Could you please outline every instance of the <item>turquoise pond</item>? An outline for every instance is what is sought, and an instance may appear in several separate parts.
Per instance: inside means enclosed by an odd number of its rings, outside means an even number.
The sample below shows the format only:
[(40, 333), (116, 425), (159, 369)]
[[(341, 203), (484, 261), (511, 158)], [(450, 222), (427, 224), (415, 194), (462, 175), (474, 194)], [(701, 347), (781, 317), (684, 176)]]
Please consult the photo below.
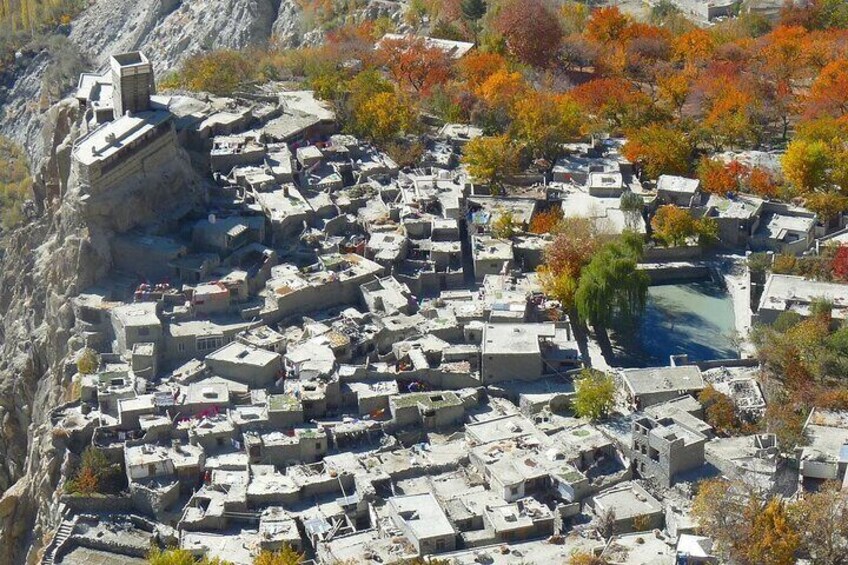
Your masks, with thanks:
[(651, 286), (648, 292), (648, 301), (639, 332), (640, 347), (644, 356), (652, 363), (668, 365), (670, 355), (687, 354), (692, 361), (737, 358), (738, 354), (732, 343), (735, 327), (735, 319), (732, 298), (722, 285), (710, 280)]

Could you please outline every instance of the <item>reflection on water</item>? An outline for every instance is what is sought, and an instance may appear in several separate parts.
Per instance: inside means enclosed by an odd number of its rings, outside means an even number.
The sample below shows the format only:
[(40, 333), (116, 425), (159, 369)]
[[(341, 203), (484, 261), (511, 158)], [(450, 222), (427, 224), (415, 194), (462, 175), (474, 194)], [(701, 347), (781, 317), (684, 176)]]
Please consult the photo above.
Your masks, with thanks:
[(668, 365), (670, 355), (687, 354), (692, 361), (734, 358), (739, 357), (731, 342), (735, 327), (735, 322), (732, 298), (722, 286), (712, 281), (701, 281), (689, 283), (653, 286), (649, 288), (647, 306), (640, 329), (640, 339), (643, 352), (654, 363)]

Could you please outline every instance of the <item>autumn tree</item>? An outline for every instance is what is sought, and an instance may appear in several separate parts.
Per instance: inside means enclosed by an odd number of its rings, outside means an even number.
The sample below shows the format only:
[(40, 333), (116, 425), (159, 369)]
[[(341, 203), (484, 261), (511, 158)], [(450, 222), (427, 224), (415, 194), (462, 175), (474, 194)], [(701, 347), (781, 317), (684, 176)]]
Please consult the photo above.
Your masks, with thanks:
[(617, 130), (621, 128), (640, 127), (645, 121), (645, 116), (649, 109), (650, 103), (649, 98), (635, 87), (628, 79), (611, 77), (594, 79), (578, 86), (572, 90), (571, 95), (587, 112), (606, 122), (606, 129)]
[(147, 561), (149, 565), (231, 565), (230, 562), (217, 557), (211, 557), (205, 556), (201, 558), (195, 557), (193, 553), (187, 550), (174, 548), (162, 550), (154, 547), (147, 555)]
[(834, 278), (840, 281), (848, 281), (848, 246), (840, 245), (834, 254), (831, 260), (830, 267)]
[(795, 554), (800, 544), (800, 536), (789, 521), (785, 503), (775, 497), (770, 499), (766, 505), (760, 512), (756, 513), (752, 524), (750, 540), (743, 550), (744, 558), (753, 564), (772, 565), (791, 565), (795, 563)]
[(430, 92), (434, 86), (445, 83), (451, 77), (452, 63), (442, 49), (428, 46), (423, 38), (413, 37), (403, 37), (401, 38), (385, 38), (380, 42), (379, 51), (381, 59), (388, 69), (391, 75), (398, 84), (409, 88), (417, 93), (426, 94)]
[(743, 147), (754, 144), (759, 137), (758, 124), (758, 119), (754, 114), (757, 104), (755, 97), (745, 89), (724, 79), (713, 95), (709, 97), (705, 114), (701, 123), (701, 129), (714, 150), (718, 151), (726, 147)]
[(582, 118), (579, 106), (568, 95), (557, 95), (545, 92), (534, 92), (517, 100), (512, 111), (513, 120), (512, 129), (516, 138), (524, 142), (535, 157), (540, 157), (553, 161), (559, 154), (563, 143), (579, 135)]
[(640, 165), (647, 177), (655, 179), (664, 174), (679, 175), (686, 175), (690, 168), (690, 161), (692, 154), (692, 145), (685, 133), (675, 128), (657, 124), (653, 124), (632, 132), (623, 148), (624, 155), (631, 161)]
[(472, 51), (460, 60), (458, 64), (460, 75), (466, 82), (470, 90), (473, 92), (477, 91), (488, 78), (499, 71), (505, 70), (507, 66), (506, 60), (500, 54), (480, 51)]
[(795, 554), (800, 545), (800, 537), (790, 522), (786, 504), (776, 497), (764, 497), (743, 484), (717, 479), (700, 482), (691, 513), (698, 519), (701, 530), (715, 541), (718, 551), (735, 562), (745, 565), (790, 565), (795, 563)]
[(349, 82), (348, 87), (349, 94), (347, 102), (349, 107), (348, 128), (352, 133), (379, 143), (383, 144), (414, 127), (416, 117), (411, 102), (403, 95), (395, 91), (394, 87), (375, 71), (366, 71), (360, 73)]
[(831, 155), (828, 145), (822, 141), (810, 141), (799, 139), (791, 142), (782, 158), (783, 174), (790, 181), (799, 193), (806, 193), (822, 187), (828, 179), (828, 172), (831, 166)]
[(563, 213), (561, 207), (555, 206), (550, 209), (538, 212), (532, 216), (528, 232), (536, 234), (542, 234), (551, 233), (563, 219)]
[(569, 217), (563, 219), (556, 228), (553, 241), (544, 250), (544, 264), (547, 269), (556, 273), (565, 273), (572, 277), (577, 278), (581, 269), (587, 264), (598, 249), (612, 237), (608, 234), (604, 233), (598, 224), (594, 219), (582, 217)]
[(703, 157), (698, 164), (698, 177), (701, 182), (701, 187), (707, 192), (722, 195), (737, 191), (740, 183), (740, 179), (728, 165), (722, 161), (717, 159), (707, 157)]
[(590, 13), (588, 5), (575, 1), (566, 1), (561, 4), (559, 13), (564, 35), (580, 34), (585, 31), (589, 19)]
[(691, 90), (689, 78), (685, 75), (681, 73), (668, 73), (657, 78), (657, 86), (659, 99), (675, 112), (679, 117), (682, 111)]
[(540, 281), (543, 289), (548, 296), (560, 302), (562, 306), (575, 319), (579, 316), (574, 308), (574, 299), (581, 271), (589, 262), (595, 253), (611, 236), (602, 232), (594, 219), (579, 217), (569, 217), (562, 220), (554, 231), (554, 239), (544, 250), (544, 263), (539, 269)]
[(816, 213), (825, 226), (831, 226), (840, 214), (848, 210), (848, 197), (834, 190), (827, 190), (808, 194), (804, 199), (804, 206)]
[(767, 406), (763, 421), (768, 432), (775, 434), (780, 448), (783, 453), (792, 453), (796, 446), (805, 445), (806, 439), (803, 431), (807, 411), (794, 406), (786, 400), (770, 402)]
[(840, 59), (832, 62), (822, 69), (818, 76), (812, 84), (806, 104), (806, 114), (808, 118), (824, 116), (840, 117), (848, 114), (848, 59)]
[(690, 239), (697, 236), (699, 239), (716, 237), (715, 228), (711, 223), (708, 218), (696, 219), (689, 210), (672, 205), (663, 205), (656, 212), (651, 221), (651, 225), (655, 238), (667, 246), (682, 246)]
[(504, 68), (489, 75), (482, 83), (476, 91), (476, 94), (488, 104), (491, 108), (504, 111), (511, 109), (515, 101), (521, 98), (527, 92), (528, 87), (522, 76), (519, 72), (512, 72)]
[(603, 44), (608, 44), (620, 41), (624, 38), (625, 32), (631, 24), (631, 20), (628, 16), (621, 12), (619, 8), (615, 6), (599, 8), (593, 11), (587, 25), (586, 34), (588, 38)]
[(730, 397), (718, 391), (711, 384), (699, 394), (698, 399), (704, 409), (706, 421), (720, 434), (727, 435), (737, 431), (740, 426), (740, 422), (736, 412), (736, 406)]
[(96, 351), (90, 348), (84, 348), (79, 355), (77, 359), (77, 368), (79, 373), (86, 375), (96, 372), (99, 366), (99, 357)]
[(492, 234), (495, 238), (504, 239), (510, 239), (519, 231), (519, 227), (516, 222), (513, 213), (507, 210), (507, 211), (500, 212), (493, 222), (491, 228)]
[(119, 491), (122, 485), (121, 471), (118, 467), (110, 463), (102, 451), (93, 447), (88, 447), (82, 454), (81, 461), (75, 475), (65, 484), (67, 492), (86, 496), (96, 493), (115, 493)]
[(158, 548), (153, 548), (148, 554), (147, 559), (148, 565), (197, 565), (197, 560), (190, 551), (182, 549), (172, 549), (162, 550)]
[(185, 60), (178, 72), (165, 78), (160, 85), (163, 88), (180, 88), (198, 92), (206, 92), (227, 97), (251, 80), (255, 67), (254, 62), (246, 53), (232, 50), (218, 50), (192, 56)]
[(518, 61), (537, 67), (544, 67), (548, 65), (556, 53), (562, 37), (562, 30), (557, 16), (543, 0), (506, 0), (501, 6), (494, 27), (504, 38), (508, 50)]
[(504, 179), (517, 171), (519, 158), (518, 150), (507, 135), (480, 137), (469, 141), (465, 146), (462, 160), (472, 178), (479, 182), (489, 185), (496, 190), (502, 190)]
[(588, 552), (577, 552), (570, 555), (568, 565), (608, 565), (608, 562), (604, 559)]
[(789, 515), (795, 530), (801, 537), (801, 546), (804, 553), (809, 556), (814, 564), (827, 565), (845, 565), (848, 554), (848, 493), (841, 489), (839, 483), (829, 482), (816, 492), (807, 493), (789, 508)]
[(673, 53), (675, 58), (685, 63), (687, 72), (692, 73), (700, 66), (707, 62), (716, 48), (715, 41), (708, 31), (698, 28), (696, 28), (675, 38), (672, 44)]
[(303, 561), (304, 555), (296, 551), (290, 546), (286, 545), (282, 549), (275, 551), (263, 550), (254, 560), (254, 565), (297, 565)]
[(745, 182), (745, 186), (746, 190), (760, 197), (770, 199), (778, 196), (778, 185), (773, 175), (768, 171), (760, 167), (753, 167), (750, 171)]
[(582, 369), (579, 378), (575, 379), (575, 396), (572, 402), (573, 408), (577, 416), (595, 420), (601, 419), (610, 413), (614, 407), (616, 391), (615, 381), (612, 376), (593, 369)]

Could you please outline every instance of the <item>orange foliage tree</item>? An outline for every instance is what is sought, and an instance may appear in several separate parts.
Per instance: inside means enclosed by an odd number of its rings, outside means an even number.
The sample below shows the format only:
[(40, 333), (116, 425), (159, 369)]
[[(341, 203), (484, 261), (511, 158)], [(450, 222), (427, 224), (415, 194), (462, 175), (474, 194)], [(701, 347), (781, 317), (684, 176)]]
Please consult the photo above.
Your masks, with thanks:
[(531, 233), (540, 234), (551, 233), (561, 221), (563, 217), (563, 213), (561, 207), (555, 206), (545, 211), (537, 213), (532, 217), (528, 231)]
[(477, 95), (485, 101), (491, 108), (505, 110), (510, 109), (515, 101), (528, 90), (528, 86), (519, 72), (511, 72), (506, 69), (501, 69), (488, 77), (480, 86), (477, 90)]
[(480, 51), (473, 51), (461, 59), (459, 63), (460, 74), (465, 81), (472, 92), (478, 90), (486, 81), (492, 75), (507, 68), (506, 60), (500, 54)]
[(587, 112), (607, 122), (613, 128), (633, 127), (640, 125), (640, 116), (650, 104), (649, 98), (626, 79), (613, 77), (595, 79), (580, 85), (573, 89), (571, 94), (574, 98)]
[(746, 186), (751, 193), (764, 198), (775, 198), (778, 194), (778, 185), (772, 174), (766, 170), (760, 167), (753, 167), (748, 176)]
[(589, 39), (604, 44), (608, 44), (621, 41), (625, 38), (625, 33), (631, 24), (631, 19), (626, 15), (622, 13), (618, 7), (613, 6), (611, 7), (603, 7), (593, 11), (587, 23), (586, 35)]
[(811, 86), (806, 105), (806, 117), (832, 116), (839, 117), (848, 114), (848, 59), (840, 59), (830, 63), (824, 68)]
[(423, 38), (412, 37), (383, 39), (380, 43), (379, 51), (381, 59), (396, 82), (418, 93), (427, 94), (435, 86), (447, 82), (451, 76), (452, 66), (451, 61), (441, 49), (427, 46)]
[(722, 195), (731, 192), (736, 192), (742, 185), (744, 179), (749, 172), (747, 167), (737, 161), (732, 161), (728, 164), (716, 159), (705, 157), (701, 159), (698, 168), (698, 173), (701, 184), (705, 191), (716, 194)]

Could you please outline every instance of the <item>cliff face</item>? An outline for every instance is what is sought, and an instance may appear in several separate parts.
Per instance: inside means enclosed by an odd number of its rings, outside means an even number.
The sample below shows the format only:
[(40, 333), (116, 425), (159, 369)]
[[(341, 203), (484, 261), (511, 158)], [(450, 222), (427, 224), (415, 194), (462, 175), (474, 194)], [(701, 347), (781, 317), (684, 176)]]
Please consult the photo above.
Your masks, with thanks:
[(49, 418), (51, 409), (67, 400), (71, 384), (65, 368), (85, 342), (74, 331), (75, 321), (70, 299), (108, 274), (112, 264), (109, 240), (117, 233), (188, 211), (205, 197), (203, 181), (192, 169), (188, 155), (180, 151), (160, 169), (136, 176), (113, 192), (98, 198), (82, 198), (70, 164), (70, 148), (78, 133), (79, 110), (75, 101), (69, 99), (53, 108), (47, 115), (44, 137), (52, 147), (38, 172), (36, 194), (43, 198), (44, 213), (36, 221), (7, 235), (3, 244), (5, 252), (0, 260), (0, 309), (4, 314), (0, 323), (0, 489), (5, 491), (0, 499), (0, 563), (34, 562), (45, 535), (50, 533), (59, 521), (56, 490), (66, 455), (61, 437), (53, 437)]

